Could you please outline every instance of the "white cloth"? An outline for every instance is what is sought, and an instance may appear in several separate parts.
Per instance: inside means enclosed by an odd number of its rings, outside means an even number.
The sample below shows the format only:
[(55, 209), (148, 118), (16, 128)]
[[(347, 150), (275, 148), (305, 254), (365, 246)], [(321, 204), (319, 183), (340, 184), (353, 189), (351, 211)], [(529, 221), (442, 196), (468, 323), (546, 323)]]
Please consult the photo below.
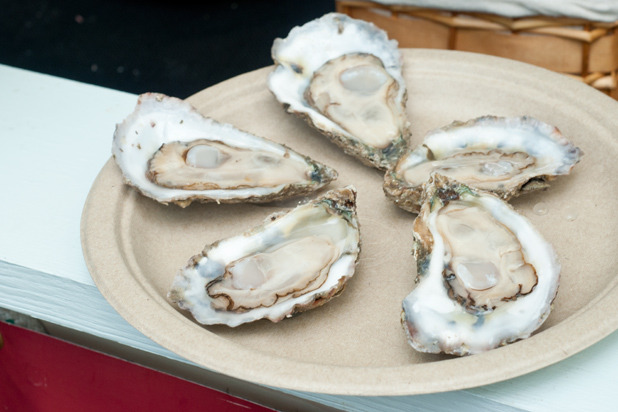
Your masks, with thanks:
[(579, 18), (591, 21), (613, 22), (618, 20), (618, 0), (372, 0), (379, 3), (391, 5), (407, 5), (435, 9), (488, 13), (514, 18), (532, 16), (536, 15)]

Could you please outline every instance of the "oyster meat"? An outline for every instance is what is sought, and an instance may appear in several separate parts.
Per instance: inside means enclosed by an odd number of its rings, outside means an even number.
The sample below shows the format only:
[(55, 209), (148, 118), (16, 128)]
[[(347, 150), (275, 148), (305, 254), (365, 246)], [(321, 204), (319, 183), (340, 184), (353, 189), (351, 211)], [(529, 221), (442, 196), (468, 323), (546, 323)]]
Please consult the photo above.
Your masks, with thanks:
[(464, 122), (455, 122), (450, 125), (427, 134), (422, 144), (401, 157), (397, 164), (385, 173), (384, 188), (385, 195), (403, 209), (417, 213), (420, 207), (422, 187), (432, 173), (438, 173), (475, 188), (491, 192), (506, 200), (523, 193), (548, 187), (548, 182), (557, 176), (568, 174), (583, 154), (581, 150), (569, 142), (556, 127), (527, 116), (511, 118), (487, 116)]
[(554, 251), (527, 219), (517, 213), (505, 202), (493, 194), (476, 190), (434, 174), (425, 187), (423, 206), (414, 223), (414, 254), (417, 261), (417, 286), (403, 301), (402, 324), (412, 347), (422, 352), (464, 355), (480, 353), (530, 336), (547, 318), (558, 289), (560, 268)]
[(123, 174), (126, 183), (135, 187), (143, 194), (165, 204), (172, 202), (184, 207), (194, 201), (227, 203), (272, 201), (291, 196), (307, 194), (324, 186), (337, 177), (336, 171), (294, 151), (285, 146), (239, 130), (231, 125), (221, 123), (201, 115), (188, 103), (176, 98), (154, 93), (148, 93), (139, 96), (136, 108), (121, 124), (117, 125), (113, 140), (112, 153)]
[(206, 324), (225, 324), (232, 327), (264, 318), (277, 322), (295, 313), (318, 307), (340, 293), (353, 274), (360, 250), (359, 226), (356, 215), (356, 191), (352, 186), (328, 192), (322, 197), (300, 206), (281, 216), (272, 216), (262, 225), (243, 234), (220, 241), (205, 247), (202, 253), (192, 257), (187, 265), (176, 275), (168, 297), (182, 309), (188, 310), (199, 323)]
[(301, 117), (349, 154), (356, 157), (369, 166), (385, 169), (395, 161), (406, 148), (409, 135), (409, 128), (405, 108), (407, 93), (402, 74), (401, 56), (395, 40), (389, 40), (385, 32), (368, 22), (351, 18), (343, 14), (331, 13), (299, 27), (294, 27), (286, 39), (276, 39), (272, 48), (272, 56), (276, 66), (268, 79), (268, 86), (277, 99), (291, 112)]

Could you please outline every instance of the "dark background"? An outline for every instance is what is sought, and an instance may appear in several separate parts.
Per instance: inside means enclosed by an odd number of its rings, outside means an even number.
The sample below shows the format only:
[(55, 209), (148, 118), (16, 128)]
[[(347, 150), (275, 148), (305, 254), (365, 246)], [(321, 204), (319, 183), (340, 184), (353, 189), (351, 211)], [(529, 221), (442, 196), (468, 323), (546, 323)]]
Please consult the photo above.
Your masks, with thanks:
[(145, 92), (159, 92), (183, 98), (234, 76), (273, 64), (270, 51), (275, 37), (286, 37), (291, 28), (335, 10), (334, 0), (239, 0), (235, 1), (143, 0), (40, 0), (36, 1), (0, 0), (0, 63), (39, 72), (137, 94)]

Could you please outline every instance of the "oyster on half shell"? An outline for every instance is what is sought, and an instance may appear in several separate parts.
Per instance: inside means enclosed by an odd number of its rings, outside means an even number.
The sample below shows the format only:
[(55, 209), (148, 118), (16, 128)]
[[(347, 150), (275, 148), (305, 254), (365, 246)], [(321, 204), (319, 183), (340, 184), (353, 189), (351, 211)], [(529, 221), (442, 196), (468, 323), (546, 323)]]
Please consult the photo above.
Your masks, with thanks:
[(277, 322), (296, 313), (320, 306), (341, 293), (346, 283), (353, 275), (360, 250), (359, 226), (356, 215), (356, 191), (352, 186), (328, 192), (322, 197), (300, 206), (283, 215), (267, 218), (264, 224), (240, 235), (206, 246), (202, 253), (191, 258), (186, 266), (176, 275), (168, 297), (182, 309), (188, 310), (200, 324), (225, 324), (232, 327), (264, 318)]
[(286, 39), (275, 39), (272, 49), (272, 56), (276, 66), (268, 79), (268, 86), (277, 99), (291, 112), (301, 117), (349, 154), (374, 167), (385, 169), (395, 161), (406, 148), (409, 135), (409, 126), (405, 109), (407, 94), (402, 74), (401, 56), (395, 40), (389, 40), (385, 32), (368, 22), (351, 18), (343, 14), (329, 13), (300, 27), (293, 28)]
[(556, 127), (527, 116), (510, 118), (486, 116), (464, 122), (455, 122), (448, 126), (429, 132), (425, 137), (423, 143), (400, 158), (397, 164), (386, 172), (383, 185), (386, 196), (402, 208), (415, 213), (419, 210), (423, 185), (433, 173), (438, 173), (475, 188), (491, 192), (506, 200), (524, 193), (548, 187), (548, 182), (557, 176), (568, 174), (583, 154), (581, 150), (569, 142)]
[(184, 207), (194, 201), (228, 203), (251, 202), (266, 202), (309, 193), (322, 187), (337, 177), (336, 171), (294, 151), (285, 146), (237, 129), (231, 125), (217, 122), (200, 114), (188, 103), (176, 98), (154, 93), (148, 93), (139, 96), (136, 108), (123, 122), (117, 125), (113, 140), (112, 153), (123, 174), (126, 183), (135, 187), (143, 194), (165, 204), (172, 202)]
[(559, 284), (560, 267), (553, 249), (525, 217), (520, 215), (508, 204), (493, 194), (477, 191), (439, 175), (433, 175), (425, 188), (423, 206), (414, 223), (414, 254), (417, 261), (417, 286), (403, 301), (402, 324), (412, 347), (422, 352), (464, 355), (480, 353), (530, 336), (546, 319), (550, 312)]

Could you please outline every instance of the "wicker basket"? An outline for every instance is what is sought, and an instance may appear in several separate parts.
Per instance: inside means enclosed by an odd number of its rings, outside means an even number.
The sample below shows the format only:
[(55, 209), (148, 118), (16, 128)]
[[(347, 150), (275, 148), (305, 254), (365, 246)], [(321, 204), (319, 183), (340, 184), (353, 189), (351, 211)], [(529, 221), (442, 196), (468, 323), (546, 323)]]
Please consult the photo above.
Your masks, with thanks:
[(517, 60), (533, 64), (574, 77), (618, 99), (618, 21), (612, 23), (594, 22), (581, 19), (540, 16), (521, 18), (509, 18), (497, 15), (466, 12), (455, 12), (398, 5), (386, 5), (369, 1), (354, 1), (336, 0), (337, 11), (359, 19), (370, 21), (387, 31), (389, 37), (397, 40), (401, 48), (434, 48), (467, 51), (488, 54)]

